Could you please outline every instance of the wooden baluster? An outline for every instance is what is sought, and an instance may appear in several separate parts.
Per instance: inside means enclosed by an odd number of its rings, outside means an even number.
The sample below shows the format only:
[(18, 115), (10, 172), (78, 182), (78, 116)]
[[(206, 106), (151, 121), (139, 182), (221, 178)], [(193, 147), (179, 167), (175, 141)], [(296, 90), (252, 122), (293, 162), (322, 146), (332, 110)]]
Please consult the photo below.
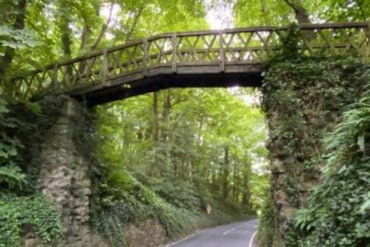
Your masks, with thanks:
[(148, 62), (148, 58), (149, 59), (148, 55), (149, 51), (148, 52), (149, 47), (148, 45), (148, 41), (149, 40), (145, 39), (143, 41), (143, 53), (144, 51), (143, 60), (143, 73), (144, 77), (147, 77), (148, 75), (148, 68), (147, 68), (149, 60)]
[(52, 83), (50, 89), (51, 90), (53, 91), (57, 89), (57, 85), (58, 75), (57, 77), (58, 69), (58, 63), (56, 63), (55, 65), (54, 63), (53, 70), (53, 74)]
[(224, 45), (223, 47), (224, 43), (223, 34), (225, 34), (221, 31), (219, 32), (220, 46), (220, 50), (219, 54), (220, 58), (220, 72), (224, 72), (225, 70), (225, 56)]
[[(111, 81), (108, 80), (108, 58), (107, 49), (104, 49), (103, 52), (103, 58), (102, 75), (102, 82), (105, 87), (111, 86)], [(97, 57), (96, 59), (98, 59)]]
[(366, 62), (370, 62), (370, 21), (368, 21), (366, 27), (364, 27), (365, 39), (365, 45), (364, 52), (361, 52), (363, 53), (358, 55), (363, 58), (361, 59)]
[(172, 73), (177, 73), (177, 35), (175, 32), (172, 36)]

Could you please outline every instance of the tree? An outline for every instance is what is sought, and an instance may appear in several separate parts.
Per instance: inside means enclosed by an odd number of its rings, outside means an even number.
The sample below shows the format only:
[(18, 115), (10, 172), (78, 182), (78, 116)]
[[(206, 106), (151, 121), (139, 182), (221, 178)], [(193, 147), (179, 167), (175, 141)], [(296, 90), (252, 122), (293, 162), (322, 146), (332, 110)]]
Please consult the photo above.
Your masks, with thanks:
[[(27, 35), (24, 31), (25, 25), (25, 15), (27, 0), (21, 0), (17, 2), (8, 1), (2, 2), (0, 6), (3, 13), (5, 11), (4, 16), (9, 17), (0, 21), (0, 44), (5, 48), (0, 49), (0, 78), (3, 78), (11, 63), (14, 57), (15, 49), (18, 47), (22, 47), (28, 44), (29, 40), (27, 39)], [(10, 21), (4, 21), (8, 19)]]
[(302, 23), (331, 22), (365, 21), (367, 21), (370, 15), (369, 9), (370, 4), (367, 0), (352, 1), (342, 0), (336, 1), (328, 0), (322, 1), (316, 0), (312, 1), (292, 0), (281, 0), (277, 1), (271, 0), (256, 0), (252, 1), (244, 0), (235, 0), (234, 11), (237, 26), (254, 26), (267, 25), (271, 26), (282, 25), (286, 25), (292, 22)]

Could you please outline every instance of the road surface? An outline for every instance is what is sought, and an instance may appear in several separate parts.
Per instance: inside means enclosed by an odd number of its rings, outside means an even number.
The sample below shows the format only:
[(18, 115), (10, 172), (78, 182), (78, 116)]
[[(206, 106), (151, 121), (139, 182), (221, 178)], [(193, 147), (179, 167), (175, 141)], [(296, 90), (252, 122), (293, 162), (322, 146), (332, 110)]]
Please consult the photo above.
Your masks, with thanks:
[(229, 224), (203, 230), (185, 239), (166, 246), (170, 247), (253, 247), (255, 246), (251, 243), (251, 239), (254, 238), (258, 223), (257, 219)]

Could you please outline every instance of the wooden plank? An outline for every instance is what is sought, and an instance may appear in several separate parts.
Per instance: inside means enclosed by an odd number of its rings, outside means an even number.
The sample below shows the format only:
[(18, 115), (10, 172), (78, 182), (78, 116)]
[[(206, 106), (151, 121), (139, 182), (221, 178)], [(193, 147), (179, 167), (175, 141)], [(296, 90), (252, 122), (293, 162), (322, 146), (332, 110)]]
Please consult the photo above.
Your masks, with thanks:
[(177, 66), (178, 74), (197, 74), (201, 75), (205, 73), (220, 73), (220, 70), (219, 63), (215, 63), (217, 64), (201, 65), (179, 65)]

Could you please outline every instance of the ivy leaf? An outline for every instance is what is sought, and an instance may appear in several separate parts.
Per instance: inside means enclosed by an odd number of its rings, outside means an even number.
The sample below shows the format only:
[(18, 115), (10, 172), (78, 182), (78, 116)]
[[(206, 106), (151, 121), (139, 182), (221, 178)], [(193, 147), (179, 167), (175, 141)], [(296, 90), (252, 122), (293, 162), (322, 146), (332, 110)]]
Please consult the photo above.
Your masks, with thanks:
[(24, 46), (18, 43), (10, 41), (3, 41), (1, 42), (3, 46), (9, 47), (15, 49), (21, 48), (24, 47)]
[(360, 208), (359, 213), (361, 214), (365, 213), (365, 212), (370, 210), (370, 192), (369, 192), (366, 197), (367, 200), (364, 202)]
[(2, 158), (7, 159), (9, 156), (10, 155), (6, 152), (3, 151), (5, 150), (0, 149), (0, 158)]
[(361, 152), (364, 152), (365, 150), (365, 135), (360, 135), (362, 136), (358, 136), (357, 141), (357, 145), (358, 145)]

